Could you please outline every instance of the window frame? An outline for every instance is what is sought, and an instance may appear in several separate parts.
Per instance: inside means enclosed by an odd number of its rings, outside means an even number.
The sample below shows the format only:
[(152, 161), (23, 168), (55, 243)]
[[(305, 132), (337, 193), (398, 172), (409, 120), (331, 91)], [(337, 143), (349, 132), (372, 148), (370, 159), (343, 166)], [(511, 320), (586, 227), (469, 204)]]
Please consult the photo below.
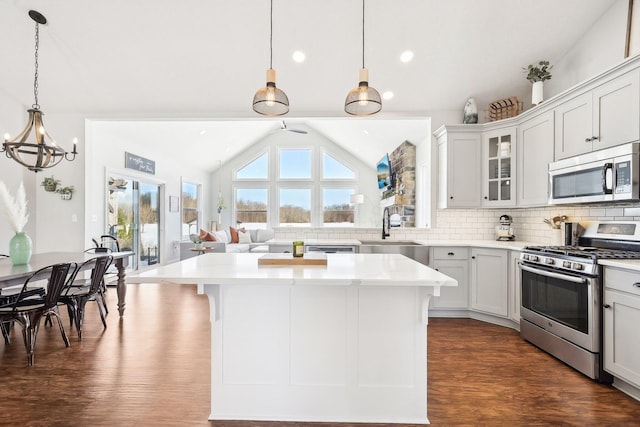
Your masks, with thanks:
[[(295, 145), (272, 143), (258, 152), (246, 157), (246, 161), (236, 168), (232, 169), (231, 189), (233, 197), (232, 214), (232, 221), (237, 221), (238, 212), (237, 207), (237, 190), (244, 188), (266, 188), (268, 193), (267, 212), (267, 228), (280, 227), (310, 227), (327, 228), (334, 227), (343, 228), (356, 226), (357, 214), (357, 209), (354, 205), (353, 211), (354, 221), (351, 225), (336, 225), (332, 223), (324, 224), (324, 206), (323, 189), (351, 189), (353, 194), (358, 193), (358, 184), (359, 170), (349, 161), (341, 157), (337, 152), (319, 144), (303, 144)], [(310, 211), (310, 223), (298, 226), (292, 225), (281, 225), (280, 220), (280, 193), (281, 189), (309, 189), (311, 198)], [(310, 152), (310, 178), (280, 178), (281, 150), (305, 150)], [(250, 179), (237, 177), (237, 172), (265, 154), (267, 155), (268, 179)], [(354, 178), (324, 178), (323, 173), (323, 163), (326, 154), (349, 169), (353, 171)]]
[[(195, 211), (196, 217), (196, 224), (195, 234), (198, 234), (202, 226), (202, 184), (194, 180), (190, 180), (183, 177), (181, 179), (180, 213), (181, 241), (191, 241), (191, 227), (188, 227), (187, 234), (183, 234), (183, 225), (185, 224), (184, 219), (185, 210), (191, 210)], [(184, 185), (192, 185), (196, 187), (196, 208), (185, 208), (184, 198), (185, 192)]]

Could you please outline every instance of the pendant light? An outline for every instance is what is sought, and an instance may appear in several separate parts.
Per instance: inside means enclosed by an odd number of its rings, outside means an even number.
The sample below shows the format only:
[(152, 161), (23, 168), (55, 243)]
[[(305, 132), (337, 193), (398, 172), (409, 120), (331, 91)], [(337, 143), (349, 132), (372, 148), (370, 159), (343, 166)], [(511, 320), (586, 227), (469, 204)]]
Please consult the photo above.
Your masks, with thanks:
[(348, 93), (345, 102), (345, 112), (352, 115), (361, 116), (371, 115), (380, 111), (382, 107), (381, 97), (377, 90), (368, 85), (368, 71), (365, 67), (364, 57), (365, 47), (365, 1), (362, 1), (362, 68), (359, 73), (359, 85)]
[(270, 67), (267, 71), (267, 79), (266, 86), (258, 90), (255, 95), (253, 101), (253, 110), (260, 114), (268, 116), (278, 116), (286, 114), (289, 110), (289, 100), (284, 92), (276, 87), (276, 71), (272, 68), (273, 48), (273, 0), (271, 0), (270, 21)]
[(73, 161), (77, 155), (75, 139), (72, 153), (68, 153), (54, 141), (44, 126), (42, 117), (44, 114), (40, 109), (38, 102), (38, 63), (39, 41), (39, 25), (47, 24), (47, 19), (40, 13), (31, 9), (28, 14), (35, 22), (35, 60), (34, 93), (35, 102), (28, 111), (29, 115), (27, 124), (23, 131), (12, 140), (6, 134), (2, 150), (8, 158), (12, 158), (17, 162), (35, 172), (55, 166), (65, 159)]

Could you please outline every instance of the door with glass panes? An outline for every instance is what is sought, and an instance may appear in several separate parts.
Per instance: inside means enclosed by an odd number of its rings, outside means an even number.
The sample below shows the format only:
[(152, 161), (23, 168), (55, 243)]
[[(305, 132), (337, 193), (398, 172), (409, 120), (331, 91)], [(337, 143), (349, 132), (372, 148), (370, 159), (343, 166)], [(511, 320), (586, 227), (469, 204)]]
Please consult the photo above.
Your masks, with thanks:
[(482, 206), (514, 206), (516, 202), (515, 168), (516, 136), (516, 128), (506, 128), (487, 132), (483, 136), (483, 195)]
[(107, 204), (107, 226), (106, 233), (117, 239), (121, 250), (129, 250), (134, 252), (130, 265), (134, 271), (160, 262), (160, 233), (161, 225), (160, 204), (161, 185), (144, 181), (134, 177), (111, 173), (108, 177)]

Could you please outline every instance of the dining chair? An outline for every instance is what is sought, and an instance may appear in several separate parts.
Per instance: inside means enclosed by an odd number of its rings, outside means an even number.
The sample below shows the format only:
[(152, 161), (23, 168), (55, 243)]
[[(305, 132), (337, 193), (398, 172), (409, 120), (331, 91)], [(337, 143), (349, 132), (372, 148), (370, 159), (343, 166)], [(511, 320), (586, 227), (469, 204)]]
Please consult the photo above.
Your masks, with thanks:
[[(34, 362), (34, 353), (38, 331), (42, 317), (46, 315), (56, 317), (61, 334), (66, 347), (70, 346), (69, 341), (63, 326), (58, 309), (58, 300), (67, 282), (73, 279), (78, 269), (77, 262), (56, 264), (39, 269), (28, 277), (23, 285), (22, 290), (16, 299), (9, 304), (0, 306), (0, 322), (3, 334), (7, 341), (9, 331), (6, 325), (15, 322), (19, 323), (22, 328), (24, 344), (27, 352), (28, 365), (32, 366)], [(44, 297), (25, 296), (31, 282), (45, 279), (47, 280)]]
[[(102, 278), (102, 282), (98, 294), (104, 310), (105, 315), (109, 313), (108, 307), (106, 301), (106, 296), (107, 288), (106, 283), (109, 276), (116, 275), (117, 277), (117, 270), (113, 264), (107, 268), (107, 270)], [(97, 246), (85, 250), (84, 253), (108, 253), (113, 252), (110, 248), (106, 247), (97, 247)], [(95, 242), (97, 240), (91, 239)], [(90, 281), (86, 281), (87, 284)]]
[(91, 276), (88, 282), (82, 280), (73, 282), (68, 284), (63, 291), (59, 299), (59, 304), (65, 304), (68, 310), (71, 324), (75, 324), (79, 340), (82, 340), (82, 329), (84, 318), (86, 303), (90, 301), (96, 301), (104, 329), (107, 327), (105, 316), (105, 305), (102, 300), (100, 293), (105, 273), (113, 260), (112, 256), (101, 256), (89, 260), (80, 265), (78, 269), (80, 271), (91, 269)]

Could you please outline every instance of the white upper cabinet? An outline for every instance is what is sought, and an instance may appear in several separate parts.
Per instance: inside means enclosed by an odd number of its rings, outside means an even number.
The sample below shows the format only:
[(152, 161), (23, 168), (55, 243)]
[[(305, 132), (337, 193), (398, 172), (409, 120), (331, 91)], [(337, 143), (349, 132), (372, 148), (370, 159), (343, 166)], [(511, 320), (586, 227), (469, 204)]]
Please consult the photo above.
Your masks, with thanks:
[(441, 127), (436, 133), (438, 148), (438, 208), (469, 207), (479, 207), (481, 203), (480, 195), (481, 191), (480, 181), (481, 177), (481, 135), (479, 131), (473, 132), (469, 129), (462, 132), (455, 129), (456, 125), (449, 127)]
[(539, 206), (548, 204), (549, 187), (548, 164), (554, 161), (554, 115), (551, 110), (545, 113), (527, 120), (519, 125), (518, 130), (516, 172), (517, 170), (517, 206)]
[(558, 105), (555, 109), (556, 130), (555, 135), (555, 159), (558, 160), (593, 151), (638, 140), (640, 136), (640, 70), (635, 69), (596, 87), (591, 91), (581, 94)]
[(483, 195), (482, 206), (487, 207), (510, 206), (515, 206), (516, 202), (516, 192), (515, 175), (516, 131), (515, 127), (506, 128), (485, 132), (483, 136), (483, 148), (482, 153), (483, 164), (482, 168), (483, 184)]

